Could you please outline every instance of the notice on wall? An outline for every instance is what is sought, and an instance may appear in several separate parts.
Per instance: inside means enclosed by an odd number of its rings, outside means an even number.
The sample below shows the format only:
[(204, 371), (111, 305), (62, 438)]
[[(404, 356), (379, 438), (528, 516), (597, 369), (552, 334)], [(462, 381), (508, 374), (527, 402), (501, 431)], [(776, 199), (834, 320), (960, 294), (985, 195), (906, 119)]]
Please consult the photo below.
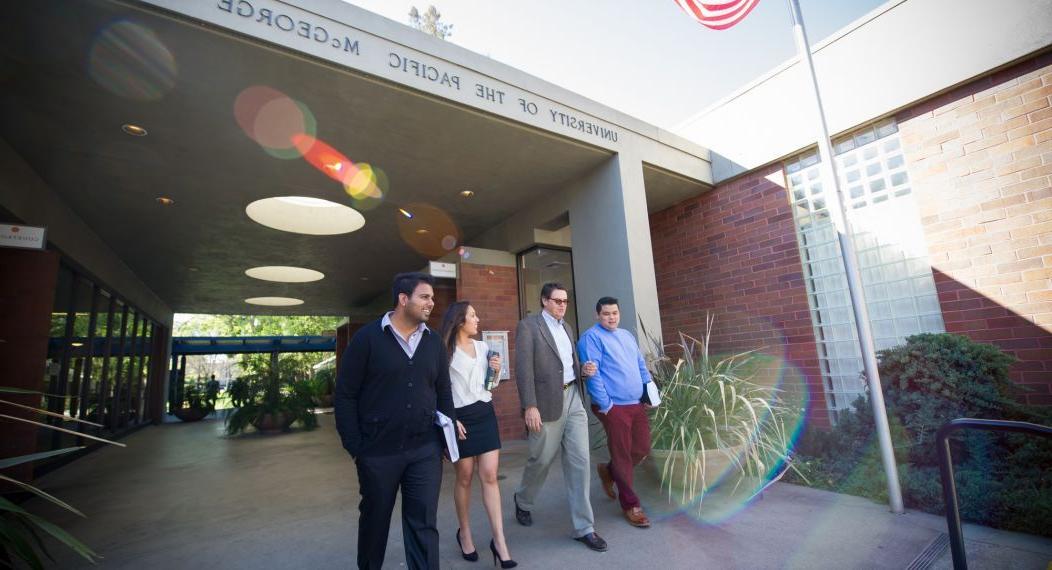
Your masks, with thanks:
[(509, 335), (509, 331), (482, 331), (482, 339), (487, 345), (490, 351), (495, 351), (499, 353), (501, 358), (502, 368), (500, 377), (501, 381), (510, 379), (510, 367), (508, 339)]
[(45, 250), (46, 238), (46, 228), (30, 226), (6, 224), (0, 224), (0, 247)]
[(430, 273), (433, 277), (440, 278), (456, 278), (456, 266), (454, 263), (450, 263), (431, 261), (430, 264)]

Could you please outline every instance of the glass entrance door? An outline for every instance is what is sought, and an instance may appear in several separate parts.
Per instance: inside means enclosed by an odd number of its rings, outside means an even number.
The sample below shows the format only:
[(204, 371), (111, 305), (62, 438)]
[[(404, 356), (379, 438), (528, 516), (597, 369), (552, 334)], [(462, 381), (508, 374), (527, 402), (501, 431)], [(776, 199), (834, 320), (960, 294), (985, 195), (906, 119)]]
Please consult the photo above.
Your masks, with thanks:
[(538, 314), (542, 309), (540, 302), (540, 294), (543, 284), (550, 282), (557, 282), (568, 288), (569, 303), (565, 319), (578, 334), (574, 287), (572, 257), (571, 251), (547, 247), (537, 246), (518, 255), (518, 277), (520, 308), (520, 316)]

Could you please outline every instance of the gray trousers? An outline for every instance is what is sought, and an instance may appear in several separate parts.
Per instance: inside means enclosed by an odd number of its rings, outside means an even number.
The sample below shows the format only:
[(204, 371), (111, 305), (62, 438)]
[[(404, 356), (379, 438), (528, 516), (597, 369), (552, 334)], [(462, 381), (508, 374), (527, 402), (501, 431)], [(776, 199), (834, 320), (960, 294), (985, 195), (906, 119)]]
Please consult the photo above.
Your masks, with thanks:
[(594, 532), (594, 517), (590, 501), (590, 465), (587, 414), (575, 385), (564, 392), (562, 417), (557, 421), (543, 422), (540, 432), (528, 432), (528, 446), (529, 456), (523, 472), (522, 482), (514, 494), (519, 506), (526, 511), (533, 510), (536, 498), (548, 474), (549, 469), (558, 451), (562, 451), (561, 461), (574, 530), (574, 537), (580, 537)]

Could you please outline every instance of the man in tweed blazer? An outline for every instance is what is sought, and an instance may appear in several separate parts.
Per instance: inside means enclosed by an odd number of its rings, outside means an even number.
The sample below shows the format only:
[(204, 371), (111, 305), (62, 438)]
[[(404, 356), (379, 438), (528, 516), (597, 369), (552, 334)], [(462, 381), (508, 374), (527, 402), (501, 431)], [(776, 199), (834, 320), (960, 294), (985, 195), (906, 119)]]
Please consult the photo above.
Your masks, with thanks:
[(513, 495), (517, 521), (524, 526), (532, 525), (531, 511), (557, 452), (562, 449), (562, 465), (574, 530), (573, 537), (595, 551), (605, 551), (608, 544), (595, 532), (593, 511), (590, 502), (590, 468), (587, 417), (583, 376), (592, 376), (595, 372), (594, 364), (587, 363), (582, 371), (573, 343), (574, 333), (564, 319), (569, 300), (567, 288), (557, 283), (545, 283), (541, 292), (542, 313), (522, 319), (517, 326), (515, 364), (516, 382), (528, 432), (529, 455), (520, 485)]

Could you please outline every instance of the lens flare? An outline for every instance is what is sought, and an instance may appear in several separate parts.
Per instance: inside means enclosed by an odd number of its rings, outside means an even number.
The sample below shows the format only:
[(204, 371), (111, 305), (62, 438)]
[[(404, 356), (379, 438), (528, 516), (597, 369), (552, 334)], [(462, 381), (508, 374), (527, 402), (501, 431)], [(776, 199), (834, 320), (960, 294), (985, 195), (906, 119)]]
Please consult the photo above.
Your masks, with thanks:
[(365, 163), (358, 163), (359, 171), (367, 171), (365, 178), (368, 183), (365, 187), (361, 186), (362, 175), (357, 176), (358, 181), (352, 180), (351, 184), (356, 188), (353, 192), (344, 188), (352, 198), (353, 207), (362, 211), (374, 209), (381, 204), (388, 194), (389, 188), (389, 178), (382, 169)]
[[(437, 259), (456, 249), (460, 242), (461, 232), (449, 215), (435, 206), (419, 203), (413, 203), (399, 209), (399, 213), (396, 218), (401, 237), (412, 249), (429, 259)], [(407, 212), (412, 212), (411, 217), (404, 216)], [(426, 232), (417, 232), (425, 228)]]
[(351, 171), (356, 169), (353, 163), (350, 159), (330, 145), (309, 135), (303, 134), (292, 135), (293, 144), (302, 152), (302, 157), (316, 169), (333, 180), (342, 184), (347, 177), (351, 175)]
[(270, 155), (283, 159), (300, 158), (312, 150), (316, 128), (316, 120), (306, 105), (289, 97), (280, 91), (266, 86), (257, 85), (244, 89), (234, 101), (234, 111), (235, 119), (246, 135), (257, 143)]
[(366, 163), (361, 163), (353, 165), (343, 182), (345, 190), (351, 197), (357, 200), (362, 200), (368, 198), (381, 198), (383, 194), (379, 184), (377, 174), (373, 167)]
[(115, 95), (132, 100), (152, 101), (162, 99), (175, 85), (178, 74), (177, 64), (173, 55), (153, 31), (142, 25), (124, 20), (107, 25), (93, 42), (88, 59), (88, 74), (101, 86)]

